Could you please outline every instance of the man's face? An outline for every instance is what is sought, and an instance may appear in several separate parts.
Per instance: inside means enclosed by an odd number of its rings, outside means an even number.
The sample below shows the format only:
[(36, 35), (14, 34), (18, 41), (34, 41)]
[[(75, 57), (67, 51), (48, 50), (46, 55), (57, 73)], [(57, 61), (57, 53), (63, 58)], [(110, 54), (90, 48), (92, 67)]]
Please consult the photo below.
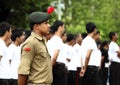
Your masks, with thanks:
[(9, 46), (12, 42), (11, 37), (12, 33), (11, 30), (12, 32), (11, 28), (10, 30), (6, 32), (6, 38), (7, 42), (6, 40), (6, 45)]
[(95, 40), (100, 40), (100, 33), (97, 33), (95, 36)]
[(44, 36), (47, 36), (45, 35), (49, 34), (50, 28), (49, 20), (48, 20), (40, 24), (39, 25), (39, 33)]
[(79, 44), (81, 44), (82, 40), (82, 37), (80, 33), (77, 39)]
[(23, 32), (21, 36), (17, 39), (19, 39), (19, 44), (21, 44), (25, 41), (26, 35), (25, 37), (25, 32)]
[(115, 37), (114, 37), (116, 41), (118, 39), (118, 35), (119, 34), (115, 33)]
[(11, 28), (8, 32), (7, 30), (6, 36), (7, 34), (7, 39), (10, 39), (12, 34), (11, 30), (12, 32)]
[(65, 31), (65, 26), (63, 24), (62, 26), (60, 26), (61, 31), (60, 31), (62, 35)]

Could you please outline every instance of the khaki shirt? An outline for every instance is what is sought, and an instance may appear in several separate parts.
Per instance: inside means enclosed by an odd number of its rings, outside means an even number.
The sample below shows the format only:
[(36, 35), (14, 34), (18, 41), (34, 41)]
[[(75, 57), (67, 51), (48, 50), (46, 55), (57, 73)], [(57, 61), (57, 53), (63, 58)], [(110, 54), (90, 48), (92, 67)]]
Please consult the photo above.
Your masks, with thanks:
[(20, 65), (18, 69), (18, 74), (28, 75), (28, 83), (52, 83), (53, 78), (52, 75), (52, 66), (50, 56), (48, 53), (46, 46), (46, 45), (43, 38), (36, 34), (37, 33), (32, 32), (31, 35), (24, 43), (21, 50), (21, 61)]

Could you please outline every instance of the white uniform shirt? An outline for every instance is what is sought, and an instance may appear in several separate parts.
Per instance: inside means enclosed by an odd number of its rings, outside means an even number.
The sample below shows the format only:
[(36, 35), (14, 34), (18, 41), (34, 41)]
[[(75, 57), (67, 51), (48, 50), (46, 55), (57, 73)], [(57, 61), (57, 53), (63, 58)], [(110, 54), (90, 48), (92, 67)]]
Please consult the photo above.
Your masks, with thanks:
[(73, 47), (68, 45), (67, 51), (67, 55), (66, 58), (70, 59), (70, 62), (67, 62), (67, 66), (68, 70), (76, 71), (76, 67), (75, 62), (76, 62), (73, 54), (74, 52)]
[(74, 54), (73, 54), (75, 62), (74, 63), (75, 66), (77, 67), (81, 67), (81, 46), (79, 44), (75, 44), (73, 47)]
[(8, 48), (5, 43), (1, 38), (0, 41), (0, 54), (2, 57), (0, 63), (0, 79), (10, 79), (10, 69), (9, 58), (7, 54), (8, 52)]
[(97, 46), (94, 39), (92, 37), (88, 36), (83, 40), (81, 47), (82, 51), (82, 52), (83, 66), (85, 64), (85, 60), (86, 56), (88, 50), (92, 49), (92, 54), (91, 52), (90, 59), (88, 65), (90, 65), (97, 66), (97, 65), (95, 61), (97, 57), (98, 56), (91, 56), (96, 54)]
[(120, 58), (118, 57), (118, 53), (115, 51), (119, 51), (120, 49), (117, 43), (111, 41), (111, 43), (109, 45), (108, 56), (109, 54), (109, 60), (112, 61), (120, 63)]
[(20, 46), (16, 46), (16, 45), (12, 43), (9, 47), (9, 52), (8, 53), (11, 61), (10, 68), (11, 72), (10, 70), (11, 74), (11, 77), (10, 78), (14, 79), (18, 79), (18, 69), (20, 61), (20, 54), (21, 50), (20, 52)]
[(66, 58), (68, 54), (67, 51), (68, 45), (67, 44), (63, 44), (61, 49), (60, 50), (57, 60), (57, 62), (61, 62), (65, 64), (66, 65), (67, 65), (67, 61)]
[(52, 60), (55, 50), (60, 50), (62, 48), (63, 44), (63, 43), (62, 39), (58, 36), (54, 35), (47, 43), (47, 45), (48, 51), (51, 57)]
[(94, 62), (98, 68), (101, 64), (101, 59), (102, 55), (100, 50), (98, 48), (95, 53), (90, 56), (93, 56), (97, 58), (94, 60)]

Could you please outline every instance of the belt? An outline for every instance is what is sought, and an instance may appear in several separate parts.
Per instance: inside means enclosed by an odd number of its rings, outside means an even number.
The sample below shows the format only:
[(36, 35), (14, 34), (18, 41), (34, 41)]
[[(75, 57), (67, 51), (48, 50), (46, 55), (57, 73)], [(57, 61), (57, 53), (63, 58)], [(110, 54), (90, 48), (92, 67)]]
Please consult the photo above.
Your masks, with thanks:
[(33, 83), (29, 83), (26, 85), (52, 85), (50, 84), (43, 84), (35, 83), (37, 84)]
[(99, 67), (90, 65), (86, 67), (88, 68), (95, 69)]
[(56, 64), (65, 65), (64, 63), (60, 62), (56, 62)]

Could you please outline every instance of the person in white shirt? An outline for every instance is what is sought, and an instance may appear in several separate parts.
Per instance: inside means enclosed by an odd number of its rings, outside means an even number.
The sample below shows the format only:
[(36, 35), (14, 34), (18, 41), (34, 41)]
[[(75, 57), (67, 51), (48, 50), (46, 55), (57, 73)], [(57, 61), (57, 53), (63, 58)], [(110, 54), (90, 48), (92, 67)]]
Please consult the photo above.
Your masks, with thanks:
[(97, 31), (94, 37), (94, 41), (95, 40), (97, 45), (97, 49), (95, 55), (92, 56), (97, 56), (96, 60), (95, 63), (96, 61), (96, 66), (98, 66), (98, 70), (102, 69), (101, 68), (101, 57), (102, 57), (100, 48), (101, 48), (100, 33), (101, 32)]
[(120, 85), (120, 49), (117, 43), (116, 44), (118, 37), (118, 36), (116, 32), (109, 32), (109, 37), (111, 41), (109, 45), (108, 56), (109, 54), (109, 59), (111, 63), (110, 68), (110, 85)]
[(67, 75), (68, 79), (68, 85), (76, 85), (76, 79), (75, 81), (76, 77), (76, 69), (75, 62), (76, 62), (74, 58), (73, 51), (74, 53), (73, 47), (75, 43), (75, 38), (74, 34), (68, 34), (67, 37), (65, 45), (66, 43), (66, 54), (68, 54), (64, 57), (66, 57), (66, 64), (68, 71), (68, 77)]
[(98, 68), (98, 84), (101, 84), (102, 79), (101, 78), (101, 68), (102, 56), (100, 48), (101, 48), (101, 44), (100, 35), (100, 31), (97, 30), (96, 35), (95, 33), (94, 40), (96, 41), (97, 47), (96, 53), (93, 54), (95, 55), (91, 55), (97, 57), (95, 61), (96, 65)]
[(9, 58), (7, 54), (8, 50), (8, 47), (6, 47), (10, 44), (7, 44), (11, 42), (7, 42), (10, 40), (11, 34), (11, 25), (10, 24), (6, 22), (2, 22), (1, 24), (0, 22), (0, 85), (9, 85), (10, 74), (10, 70), (9, 65), (10, 65), (9, 60)]
[(20, 61), (21, 50), (21, 46), (20, 45), (24, 42), (25, 38), (25, 32), (21, 29), (17, 29), (17, 28), (14, 30), (12, 30), (12, 34), (11, 38), (13, 42), (12, 42), (8, 48), (8, 55), (10, 58), (10, 85), (18, 85), (18, 68)]
[(81, 66), (82, 62), (81, 55), (82, 54), (81, 51), (82, 50), (81, 47), (82, 39), (82, 35), (80, 34), (76, 34), (75, 37), (76, 43), (73, 47), (73, 52), (74, 50), (73, 56), (74, 54), (74, 64), (73, 64), (76, 68), (77, 69), (76, 74), (77, 75), (76, 78), (76, 85), (82, 85), (82, 77), (81, 79), (79, 74), (81, 69), (82, 64)]
[(61, 39), (62, 37), (63, 44), (61, 48), (58, 56), (57, 61), (58, 62), (64, 63), (66, 66), (66, 54), (67, 56), (66, 52), (67, 48), (66, 50), (66, 44), (65, 44), (67, 37), (67, 35), (65, 31), (64, 34), (63, 32)]
[(94, 37), (96, 33), (97, 29), (96, 30), (96, 25), (92, 22), (88, 22), (86, 25), (86, 30), (88, 34), (84, 39), (81, 45), (82, 52), (83, 66), (80, 73), (80, 76), (84, 78), (84, 84), (87, 85), (98, 85), (98, 68), (95, 61), (96, 60), (96, 56), (91, 56), (94, 55), (96, 53), (97, 47), (96, 43), (94, 39)]
[(53, 81), (52, 85), (66, 85), (66, 80), (65, 82), (66, 79), (64, 75), (66, 74), (65, 72), (66, 68), (65, 70), (65, 64), (62, 62), (58, 60), (62, 60), (57, 58), (59, 58), (59, 54), (62, 48), (63, 44), (62, 37), (61, 39), (63, 32), (64, 34), (65, 28), (64, 23), (62, 21), (58, 20), (56, 20), (51, 27), (52, 33), (53, 31), (53, 36), (52, 37), (47, 43), (47, 45), (48, 51), (51, 57), (51, 60), (53, 68)]
[(104, 40), (102, 43), (101, 48), (102, 57), (101, 62), (101, 81), (102, 85), (107, 85), (107, 84), (108, 80), (107, 82), (108, 78), (109, 64), (108, 54), (108, 50), (109, 42), (108, 40)]

